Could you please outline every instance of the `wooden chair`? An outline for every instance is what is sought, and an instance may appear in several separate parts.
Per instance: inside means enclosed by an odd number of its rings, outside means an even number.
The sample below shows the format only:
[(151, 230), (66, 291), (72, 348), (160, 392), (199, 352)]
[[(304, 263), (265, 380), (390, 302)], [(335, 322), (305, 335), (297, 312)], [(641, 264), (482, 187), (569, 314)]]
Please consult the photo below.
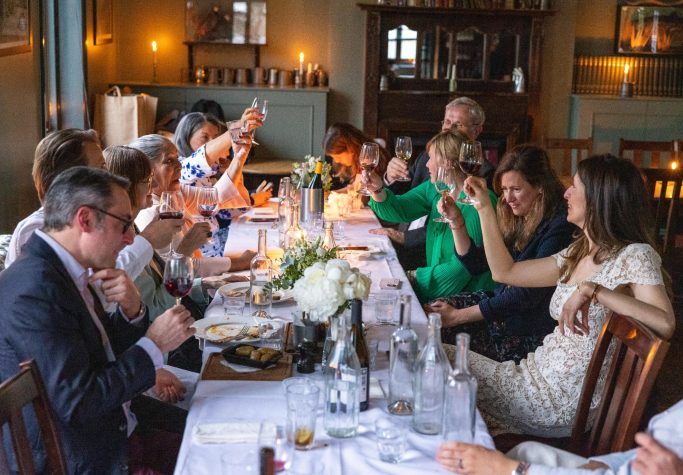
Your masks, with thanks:
[[(503, 434), (493, 438), (498, 449), (505, 452), (523, 441), (532, 440), (565, 449), (586, 457), (593, 456), (630, 449), (634, 444), (634, 436), (640, 424), (650, 393), (670, 344), (656, 336), (647, 327), (629, 318), (612, 312), (603, 326), (587, 370), (577, 410), (573, 431), (570, 438), (544, 438), (513, 434)], [(589, 410), (600, 371), (608, 355), (608, 350), (613, 340), (616, 342), (600, 404), (596, 411), (592, 427), (588, 432)]]
[[(560, 167), (555, 169), (565, 185), (568, 185), (567, 181), (571, 182), (571, 177), (573, 172), (572, 167), (573, 156), (576, 155), (576, 163), (586, 158), (591, 155), (593, 147), (593, 141), (591, 137), (585, 139), (557, 138), (546, 138), (542, 140), (543, 146), (549, 153), (551, 159), (551, 163), (557, 163), (553, 158), (561, 152), (561, 158)], [(558, 150), (558, 154), (554, 154), (553, 150)]]
[[(31, 475), (36, 473), (32, 453), (23, 418), (23, 408), (29, 404), (33, 406), (41, 432), (51, 474), (67, 474), (65, 461), (54, 418), (39, 371), (33, 360), (20, 363), (21, 370), (18, 374), (0, 384), (0, 429), (7, 424), (20, 473)], [(0, 451), (4, 452), (4, 448), (0, 445)], [(0, 464), (0, 473), (4, 470)]]
[(631, 158), (637, 167), (643, 167), (643, 159), (646, 153), (650, 156), (649, 168), (665, 168), (668, 164), (667, 158), (673, 156), (674, 152), (674, 145), (675, 141), (639, 141), (620, 138), (619, 149), (619, 156), (625, 158), (630, 158), (625, 156), (625, 152), (630, 152)]
[(662, 257), (666, 268), (668, 269), (675, 249), (681, 198), (682, 193), (683, 171), (680, 167), (674, 170), (669, 168), (645, 168), (640, 170), (645, 178), (649, 196), (651, 200), (654, 220), (655, 237), (661, 248)]

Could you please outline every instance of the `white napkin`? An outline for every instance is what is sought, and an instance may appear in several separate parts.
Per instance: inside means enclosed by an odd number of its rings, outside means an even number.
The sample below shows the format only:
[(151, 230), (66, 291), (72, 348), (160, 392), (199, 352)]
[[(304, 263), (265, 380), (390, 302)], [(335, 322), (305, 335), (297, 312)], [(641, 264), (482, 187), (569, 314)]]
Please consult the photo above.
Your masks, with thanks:
[(260, 424), (259, 422), (231, 422), (227, 423), (221, 423), (199, 424), (194, 427), (192, 433), (192, 438), (195, 443), (200, 444), (216, 444), (239, 443), (255, 443), (258, 439)]

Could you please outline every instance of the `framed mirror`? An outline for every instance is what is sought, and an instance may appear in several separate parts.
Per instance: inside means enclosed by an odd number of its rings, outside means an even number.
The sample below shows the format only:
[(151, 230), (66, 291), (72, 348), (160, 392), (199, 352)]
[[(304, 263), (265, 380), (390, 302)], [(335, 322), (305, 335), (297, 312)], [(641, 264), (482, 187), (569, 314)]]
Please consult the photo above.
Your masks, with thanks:
[(266, 0), (186, 0), (185, 38), (186, 42), (218, 43), (266, 45), (266, 25), (267, 9)]
[(417, 54), (417, 31), (411, 29), (405, 25), (401, 25), (398, 27), (388, 31), (387, 48), (387, 61), (390, 69), (393, 73), (394, 77), (405, 78), (415, 78), (415, 65)]
[(641, 6), (635, 5), (617, 5), (617, 20), (615, 36), (616, 52), (620, 54), (667, 55), (683, 55), (683, 6), (654, 6), (650, 4)]

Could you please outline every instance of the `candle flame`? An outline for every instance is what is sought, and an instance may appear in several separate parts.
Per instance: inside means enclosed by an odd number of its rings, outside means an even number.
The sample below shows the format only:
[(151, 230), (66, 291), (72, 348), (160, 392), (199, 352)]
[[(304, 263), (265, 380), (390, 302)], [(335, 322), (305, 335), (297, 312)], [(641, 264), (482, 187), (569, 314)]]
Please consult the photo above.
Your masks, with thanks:
[(157, 52), (157, 43), (156, 41), (152, 41), (151, 46), (152, 44), (152, 50), (153, 52)]
[(674, 170), (678, 169), (678, 162), (676, 161), (672, 161), (670, 167), (673, 171)]
[(300, 52), (299, 57), (299, 62), (302, 63), (304, 62), (304, 53), (302, 52)]
[(625, 64), (624, 69), (624, 75), (627, 75), (629, 71), (629, 64)]

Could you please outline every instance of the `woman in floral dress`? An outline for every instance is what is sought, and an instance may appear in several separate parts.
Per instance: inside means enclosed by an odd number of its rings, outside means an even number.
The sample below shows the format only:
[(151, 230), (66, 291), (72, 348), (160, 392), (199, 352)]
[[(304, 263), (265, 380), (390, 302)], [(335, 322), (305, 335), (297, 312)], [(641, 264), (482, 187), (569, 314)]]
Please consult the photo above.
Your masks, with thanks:
[[(476, 206), (480, 216), (485, 250), (494, 280), (515, 286), (540, 287), (558, 284), (549, 306), (551, 315), (559, 324), (536, 350), (518, 364), (511, 361), (500, 363), (471, 352), (471, 370), (479, 382), (478, 406), (492, 433), (510, 432), (559, 437), (570, 435), (585, 373), (602, 326), (610, 310), (642, 322), (665, 340), (672, 335), (675, 324), (673, 310), (665, 288), (661, 270), (661, 259), (653, 247), (649, 230), (647, 196), (639, 171), (630, 161), (602, 154), (580, 162), (572, 186), (564, 193), (568, 203), (568, 220), (583, 231), (568, 248), (553, 256), (518, 262), (513, 261), (502, 240), (484, 180), (470, 177), (466, 183), (467, 191), (475, 195), (479, 202)], [(606, 375), (604, 370), (599, 379), (595, 394), (601, 394)], [(593, 407), (600, 402), (595, 397)]]

